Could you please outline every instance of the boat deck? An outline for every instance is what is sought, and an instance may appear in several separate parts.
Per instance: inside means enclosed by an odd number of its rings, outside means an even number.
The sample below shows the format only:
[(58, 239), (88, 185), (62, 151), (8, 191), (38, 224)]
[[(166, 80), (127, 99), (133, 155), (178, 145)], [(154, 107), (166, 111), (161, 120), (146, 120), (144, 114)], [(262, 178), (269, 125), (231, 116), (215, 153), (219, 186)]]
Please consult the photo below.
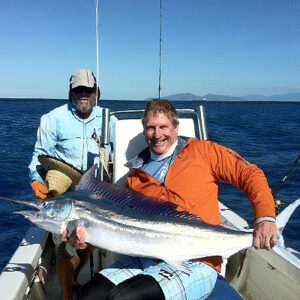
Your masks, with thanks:
[[(48, 272), (49, 276), (47, 277), (47, 281), (45, 285), (45, 299), (57, 300), (61, 300), (62, 298), (61, 290), (58, 278), (56, 271), (55, 257), (54, 250), (54, 246), (52, 250), (53, 256), (50, 263), (48, 267)], [(90, 266), (89, 260), (82, 269), (78, 277), (78, 281), (80, 285), (82, 285), (89, 281), (91, 277)], [(99, 258), (100, 252), (96, 249), (93, 254), (93, 255), (95, 270), (99, 270)], [(32, 298), (35, 299), (44, 299), (42, 298)]]

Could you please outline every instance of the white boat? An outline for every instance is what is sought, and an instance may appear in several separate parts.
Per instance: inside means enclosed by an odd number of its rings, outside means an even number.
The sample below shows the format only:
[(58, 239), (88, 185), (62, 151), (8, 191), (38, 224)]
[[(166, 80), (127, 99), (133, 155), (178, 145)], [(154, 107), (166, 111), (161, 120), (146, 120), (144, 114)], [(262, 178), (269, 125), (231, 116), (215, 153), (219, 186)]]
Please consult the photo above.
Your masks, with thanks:
[[(215, 288), (208, 299), (245, 299), (300, 300), (300, 268), (292, 264), (274, 251), (258, 250), (251, 248), (236, 253), (223, 263), (221, 273), (218, 278)], [(31, 227), (26, 234), (0, 276), (0, 299), (10, 300), (29, 299), (61, 299), (61, 294), (55, 270), (55, 259), (54, 248), (50, 234), (36, 227)], [(140, 119), (132, 118), (127, 118), (116, 121), (115, 132), (114, 157), (110, 163), (112, 167), (112, 182), (122, 186), (126, 177), (127, 169), (124, 165), (126, 161), (134, 156), (145, 147), (145, 143)], [(182, 135), (207, 139), (204, 109), (202, 105), (195, 111), (191, 109), (179, 110), (180, 119), (179, 135)], [(249, 225), (245, 220), (220, 202), (219, 203), (221, 220), (232, 228), (241, 229), (248, 229)], [(93, 253), (93, 267), (95, 272), (109, 265), (119, 257), (120, 255), (97, 249)], [(91, 271), (88, 262), (79, 275), (79, 282), (83, 284), (90, 279)], [(111, 113), (107, 110), (106, 115), (119, 115), (131, 113), (139, 113), (142, 111), (120, 111)], [(104, 123), (105, 132), (102, 136), (104, 142), (108, 142), (108, 121)], [(295, 255), (300, 257), (300, 253), (292, 249), (288, 249)], [(189, 117), (184, 117), (186, 113)], [(191, 114), (196, 115), (191, 118)]]

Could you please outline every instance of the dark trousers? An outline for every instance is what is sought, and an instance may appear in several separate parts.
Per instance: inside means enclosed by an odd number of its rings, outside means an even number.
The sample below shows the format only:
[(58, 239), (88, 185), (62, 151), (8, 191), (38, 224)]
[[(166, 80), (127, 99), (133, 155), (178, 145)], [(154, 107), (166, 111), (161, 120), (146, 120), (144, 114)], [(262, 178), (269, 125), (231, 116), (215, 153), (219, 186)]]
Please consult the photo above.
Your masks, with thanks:
[(104, 276), (100, 274), (96, 274), (92, 279), (79, 289), (73, 292), (72, 297), (71, 295), (70, 300), (114, 300), (165, 300), (164, 295), (159, 285), (154, 278), (148, 275), (138, 275), (128, 279), (121, 283), (117, 285), (115, 285)]

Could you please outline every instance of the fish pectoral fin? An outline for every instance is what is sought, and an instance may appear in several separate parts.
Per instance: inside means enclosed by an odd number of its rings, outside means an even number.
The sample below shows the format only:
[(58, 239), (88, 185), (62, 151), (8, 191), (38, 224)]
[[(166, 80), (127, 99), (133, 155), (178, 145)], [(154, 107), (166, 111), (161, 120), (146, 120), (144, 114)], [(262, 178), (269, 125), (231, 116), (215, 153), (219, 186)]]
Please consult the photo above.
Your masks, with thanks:
[(191, 270), (188, 265), (188, 261), (173, 261), (167, 260), (169, 261), (164, 261), (168, 264), (185, 273), (188, 275), (190, 275), (192, 271)]

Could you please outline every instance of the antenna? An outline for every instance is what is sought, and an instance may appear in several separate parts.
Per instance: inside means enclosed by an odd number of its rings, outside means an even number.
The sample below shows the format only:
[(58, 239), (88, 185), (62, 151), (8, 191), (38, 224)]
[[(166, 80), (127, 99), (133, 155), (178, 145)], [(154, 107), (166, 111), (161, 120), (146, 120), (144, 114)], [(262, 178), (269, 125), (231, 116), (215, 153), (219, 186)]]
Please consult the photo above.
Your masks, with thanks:
[(98, 104), (98, 95), (99, 89), (98, 91), (99, 83), (99, 47), (99, 2), (100, 1), (96, 0), (96, 36), (96, 82), (97, 86), (96, 93), (96, 107)]
[(162, 0), (160, 0), (160, 28), (159, 45), (159, 77), (158, 94), (158, 99), (160, 99), (161, 95), (161, 66), (162, 50)]

